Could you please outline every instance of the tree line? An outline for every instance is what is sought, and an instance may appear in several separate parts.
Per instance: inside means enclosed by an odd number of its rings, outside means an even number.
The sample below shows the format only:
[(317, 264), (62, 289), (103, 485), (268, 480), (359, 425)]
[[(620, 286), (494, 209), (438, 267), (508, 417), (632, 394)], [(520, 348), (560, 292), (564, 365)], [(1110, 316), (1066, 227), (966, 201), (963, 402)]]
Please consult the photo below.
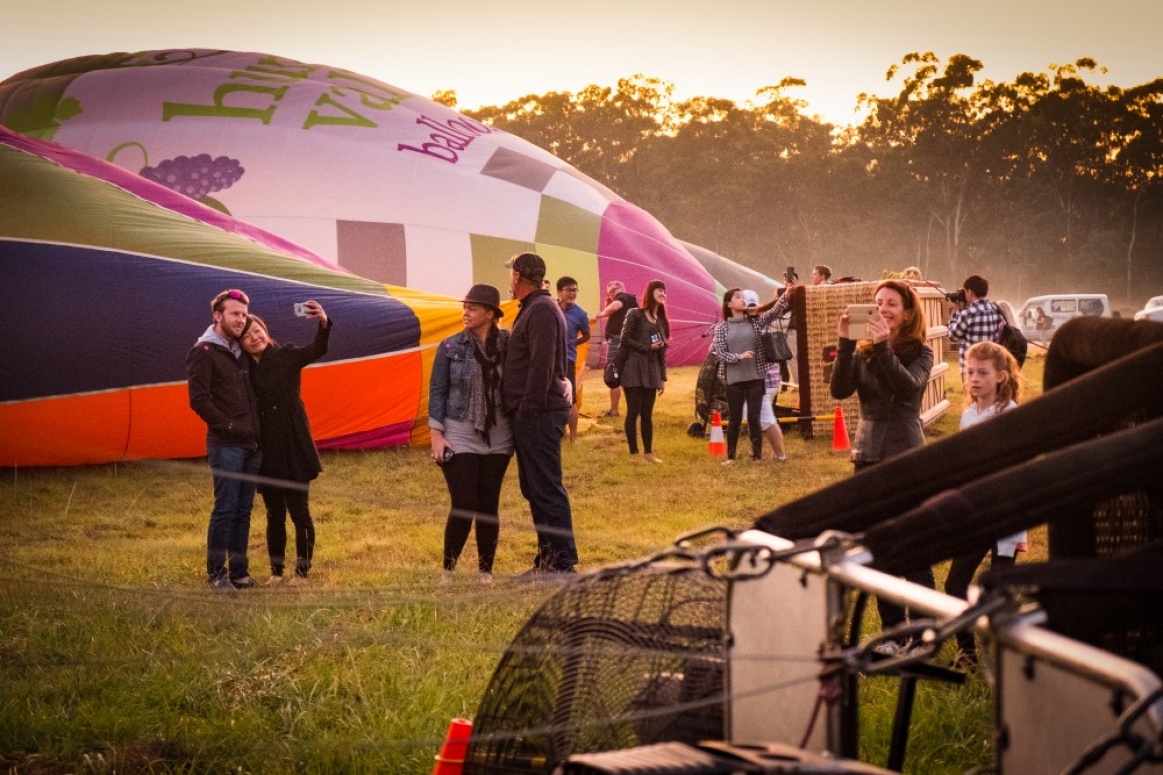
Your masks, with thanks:
[[(1029, 296), (1049, 292), (1106, 292), (1117, 308), (1140, 309), (1147, 297), (1163, 292), (1163, 77), (1135, 87), (1100, 87), (1088, 81), (1100, 68), (1090, 57), (998, 83), (980, 77), (983, 62), (961, 53), (941, 62), (932, 52), (908, 54), (887, 72), (890, 96), (858, 95), (862, 121), (840, 128), (806, 113), (806, 103), (793, 94), (805, 81), (791, 77), (762, 89), (744, 105), (714, 97), (674, 100), (672, 84), (641, 75), (621, 79), (615, 87), (589, 86), (577, 93), (550, 92), (464, 113), (541, 146), (655, 216), (677, 237), (703, 246), (776, 278), (786, 265), (829, 264), (836, 275), (874, 279), (912, 265), (952, 288), (972, 272), (989, 278), (993, 296), (1019, 303)], [(434, 98), (455, 108), (455, 92), (440, 92)]]

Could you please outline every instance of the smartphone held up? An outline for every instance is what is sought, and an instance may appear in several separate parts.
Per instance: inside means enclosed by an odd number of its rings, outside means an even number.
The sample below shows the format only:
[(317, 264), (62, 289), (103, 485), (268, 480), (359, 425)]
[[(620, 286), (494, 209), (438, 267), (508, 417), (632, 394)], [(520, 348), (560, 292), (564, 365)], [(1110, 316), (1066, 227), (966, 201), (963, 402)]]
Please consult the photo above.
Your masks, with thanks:
[(854, 340), (871, 339), (868, 329), (868, 321), (879, 314), (876, 304), (849, 304), (846, 309), (849, 319), (849, 333), (848, 338)]
[(301, 303), (294, 303), (294, 314), (299, 317), (306, 317), (308, 314), (308, 308), (305, 303), (299, 302)]

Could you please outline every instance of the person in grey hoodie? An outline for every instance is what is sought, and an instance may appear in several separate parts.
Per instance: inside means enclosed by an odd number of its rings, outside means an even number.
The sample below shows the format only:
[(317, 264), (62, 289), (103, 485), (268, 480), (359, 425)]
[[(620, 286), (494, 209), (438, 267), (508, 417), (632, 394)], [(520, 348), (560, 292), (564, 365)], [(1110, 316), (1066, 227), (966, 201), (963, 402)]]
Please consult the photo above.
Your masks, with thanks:
[(211, 302), (213, 323), (202, 335), (186, 357), (189, 404), (207, 425), (207, 457), (213, 474), (214, 500), (207, 536), (207, 574), (210, 585), (217, 590), (250, 589), (258, 584), (249, 575), (247, 552), (251, 513), (261, 461), (258, 408), (249, 374), (250, 359), (244, 357), (238, 340), (247, 324), (249, 299), (243, 291), (231, 289), (218, 293)]

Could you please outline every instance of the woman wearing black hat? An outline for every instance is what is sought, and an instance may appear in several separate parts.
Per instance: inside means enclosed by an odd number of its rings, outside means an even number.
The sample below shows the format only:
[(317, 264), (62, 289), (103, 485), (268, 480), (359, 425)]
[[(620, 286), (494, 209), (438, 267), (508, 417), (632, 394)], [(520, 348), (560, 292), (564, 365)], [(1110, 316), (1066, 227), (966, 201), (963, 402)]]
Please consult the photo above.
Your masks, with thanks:
[(514, 449), (510, 421), (503, 411), (500, 393), (501, 370), (509, 334), (496, 325), (503, 316), (498, 289), (481, 283), (472, 287), (463, 300), (464, 330), (439, 343), (431, 374), (428, 409), (432, 457), (442, 468), (452, 503), (445, 529), (442, 584), (452, 583), (453, 572), (475, 519), (480, 583), (492, 583), (492, 570), (499, 534), (499, 504), (501, 485)]

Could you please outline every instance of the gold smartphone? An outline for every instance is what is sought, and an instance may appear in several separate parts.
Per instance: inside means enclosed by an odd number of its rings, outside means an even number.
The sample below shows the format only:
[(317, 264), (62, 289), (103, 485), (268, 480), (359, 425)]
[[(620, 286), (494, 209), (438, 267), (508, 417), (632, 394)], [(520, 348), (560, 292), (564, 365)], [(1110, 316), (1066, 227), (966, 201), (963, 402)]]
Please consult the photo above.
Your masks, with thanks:
[(878, 307), (874, 304), (849, 304), (845, 309), (849, 317), (849, 338), (853, 340), (870, 339), (867, 326), (868, 320), (874, 316), (878, 315)]

